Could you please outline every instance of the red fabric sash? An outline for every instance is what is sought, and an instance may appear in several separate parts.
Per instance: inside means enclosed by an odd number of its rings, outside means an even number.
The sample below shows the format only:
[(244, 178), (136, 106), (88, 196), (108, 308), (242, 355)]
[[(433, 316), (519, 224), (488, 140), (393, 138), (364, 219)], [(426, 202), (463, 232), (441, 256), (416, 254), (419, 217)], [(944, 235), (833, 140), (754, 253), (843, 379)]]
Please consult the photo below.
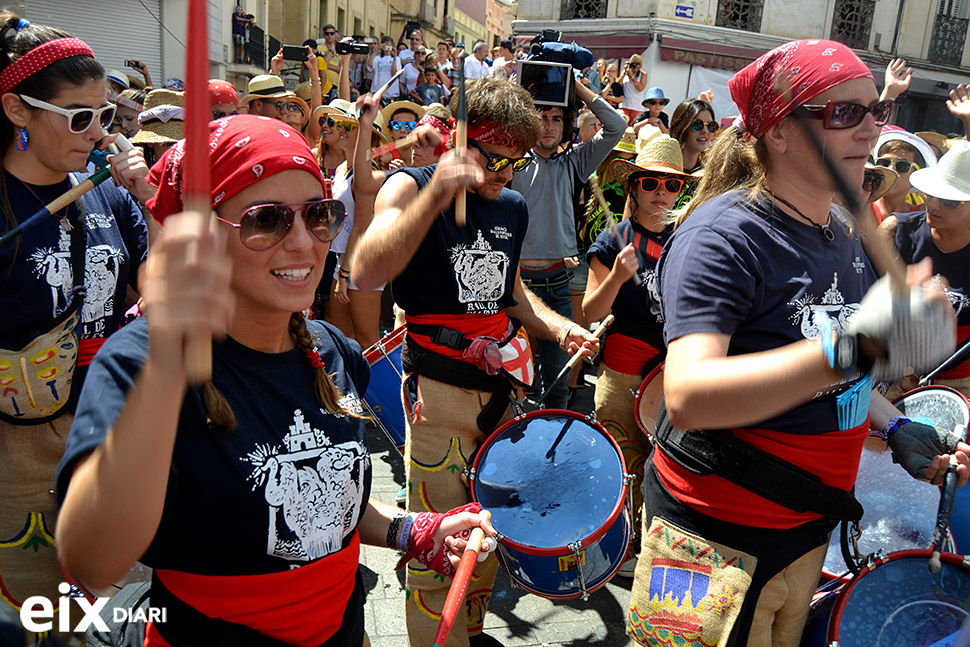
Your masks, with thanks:
[[(966, 360), (952, 368), (942, 372), (935, 377), (938, 379), (960, 379), (970, 377), (970, 360)], [(957, 327), (958, 347), (967, 341), (970, 336), (970, 325), (961, 325)]]
[(608, 336), (605, 342), (602, 359), (608, 368), (618, 372), (630, 375), (640, 375), (644, 365), (659, 353), (657, 349), (641, 340), (618, 333), (613, 333)]
[(78, 366), (88, 366), (93, 360), (95, 355), (101, 347), (107, 340), (107, 338), (92, 338), (88, 339), (81, 339), (79, 342), (78, 356), (77, 361)]
[[(658, 448), (654, 453), (654, 463), (661, 481), (675, 498), (701, 513), (716, 519), (742, 525), (763, 528), (789, 529), (807, 522), (820, 519), (822, 515), (812, 512), (798, 512), (768, 500), (718, 475), (698, 475), (688, 471)], [(792, 434), (763, 429), (730, 430), (738, 439), (783, 459), (816, 475), (827, 485), (847, 491), (855, 484), (862, 448), (870, 427), (868, 418), (865, 423), (849, 430), (815, 434)]]
[[(508, 330), (509, 320), (506, 311), (490, 315), (472, 314), (416, 315), (406, 315), (406, 321), (410, 324), (425, 324), (442, 326), (462, 332), (467, 338), (486, 336), (498, 339), (504, 339)], [(413, 341), (421, 347), (447, 357), (461, 360), (477, 365), (474, 360), (463, 358), (463, 351), (433, 343), (428, 336), (407, 332)]]
[[(231, 576), (209, 576), (164, 569), (155, 570), (165, 587), (180, 599), (207, 616), (247, 626), (271, 638), (300, 647), (315, 647), (325, 642), (340, 628), (346, 606), (353, 592), (355, 575), (359, 564), (360, 544), (359, 535), (356, 530), (347, 548), (300, 568), (268, 574)], [(145, 647), (172, 647), (161, 636), (152, 623), (146, 630)]]

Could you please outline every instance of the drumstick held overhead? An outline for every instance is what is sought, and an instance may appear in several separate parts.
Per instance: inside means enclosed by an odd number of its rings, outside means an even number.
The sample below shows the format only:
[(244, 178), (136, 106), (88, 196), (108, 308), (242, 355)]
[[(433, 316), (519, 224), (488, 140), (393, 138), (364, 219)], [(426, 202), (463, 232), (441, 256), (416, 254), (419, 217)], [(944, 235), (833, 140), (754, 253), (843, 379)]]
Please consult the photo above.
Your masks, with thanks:
[[(467, 147), (467, 108), (465, 86), (464, 64), (467, 54), (462, 54), (459, 70), (459, 85), (457, 123), (457, 134), (456, 149), (459, 155), (464, 155)], [(461, 189), (455, 198), (455, 217), (458, 227), (466, 227), (467, 211), (467, 199), (466, 190)]]
[(485, 536), (482, 528), (476, 527), (471, 532), (443, 606), (441, 618), (434, 640), (434, 647), (440, 647), (446, 640), (465, 595)]

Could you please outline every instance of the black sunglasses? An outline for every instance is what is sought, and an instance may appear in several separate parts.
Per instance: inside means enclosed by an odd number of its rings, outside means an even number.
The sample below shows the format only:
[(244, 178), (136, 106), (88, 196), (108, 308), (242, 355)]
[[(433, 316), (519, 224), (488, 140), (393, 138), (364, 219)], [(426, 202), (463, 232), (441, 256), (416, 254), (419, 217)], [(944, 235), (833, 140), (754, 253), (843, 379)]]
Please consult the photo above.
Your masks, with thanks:
[(908, 173), (912, 168), (919, 169), (919, 167), (916, 163), (905, 160), (896, 160), (886, 157), (880, 157), (873, 162), (878, 166), (887, 168), (891, 168), (899, 174), (903, 174)]
[(941, 206), (947, 209), (955, 209), (960, 207), (966, 203), (966, 201), (947, 199), (945, 199), (930, 195), (920, 191), (918, 194), (922, 197), (924, 204), (928, 204), (932, 200), (937, 200)]
[(717, 122), (712, 120), (706, 123), (699, 119), (695, 119), (692, 123), (690, 127), (694, 132), (699, 132), (703, 130), (706, 124), (707, 129), (710, 133), (714, 133), (718, 130), (719, 126)]
[(266, 251), (282, 241), (292, 226), (297, 213), (301, 213), (308, 231), (322, 242), (329, 242), (336, 236), (346, 215), (345, 207), (340, 200), (324, 199), (305, 203), (283, 204), (261, 204), (250, 207), (244, 211), (240, 223), (234, 223), (217, 216), (217, 220), (239, 230), (242, 244), (253, 251)]
[(324, 35), (327, 36), (331, 36), (336, 35), (337, 32), (333, 31), (327, 31), (329, 32), (324, 32)]
[(502, 156), (489, 154), (475, 141), (470, 139), (468, 141), (469, 145), (474, 146), (486, 159), (486, 163), (485, 170), (492, 172), (499, 172), (505, 169), (511, 163), (513, 172), (518, 172), (523, 170), (529, 166), (533, 159), (531, 155), (527, 155), (519, 158), (510, 158)]
[(645, 103), (650, 106), (655, 106), (659, 105), (661, 106), (665, 106), (667, 102), (664, 100), (659, 100), (649, 99), (645, 101)]
[(866, 170), (864, 173), (864, 177), (862, 185), (863, 190), (870, 192), (875, 192), (879, 190), (885, 178), (883, 174), (874, 170)]
[(640, 188), (649, 193), (655, 192), (662, 184), (666, 192), (672, 194), (678, 194), (683, 186), (685, 181), (680, 178), (665, 178), (663, 179), (651, 176), (642, 176), (633, 180), (638, 181)]
[(890, 119), (894, 103), (893, 99), (887, 99), (868, 107), (858, 103), (847, 101), (830, 101), (823, 105), (814, 105), (804, 104), (797, 109), (802, 116), (823, 120), (823, 129), (845, 129), (854, 127), (860, 124), (868, 113), (874, 117), (876, 125), (885, 125)]
[(237, 114), (236, 112), (212, 111), (212, 120), (216, 120), (220, 119)]

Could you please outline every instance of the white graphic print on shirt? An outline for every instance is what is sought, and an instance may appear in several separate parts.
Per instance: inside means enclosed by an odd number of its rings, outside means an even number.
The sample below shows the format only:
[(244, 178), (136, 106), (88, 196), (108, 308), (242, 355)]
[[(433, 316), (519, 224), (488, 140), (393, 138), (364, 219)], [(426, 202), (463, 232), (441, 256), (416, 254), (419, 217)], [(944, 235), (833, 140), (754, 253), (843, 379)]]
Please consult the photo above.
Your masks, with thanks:
[(832, 321), (833, 327), (836, 331), (841, 332), (851, 316), (858, 308), (858, 303), (847, 304), (841, 292), (838, 288), (838, 272), (833, 274), (833, 282), (823, 296), (820, 304), (814, 304), (815, 296), (811, 294), (806, 294), (802, 297), (788, 304), (797, 310), (791, 316), (792, 324), (798, 324), (805, 339), (811, 339), (819, 336), (819, 327), (816, 319), (818, 312), (825, 312)]
[(509, 256), (500, 250), (495, 252), (479, 230), (476, 241), (470, 245), (460, 244), (451, 248), (450, 255), (459, 289), (458, 301), (467, 304), (467, 312), (472, 313), (494, 313), (499, 311), (498, 301), (504, 294), (506, 279), (509, 268)]
[[(365, 447), (359, 442), (351, 441), (334, 445), (325, 432), (310, 426), (301, 410), (296, 409), (288, 433), (283, 439), (284, 446), (261, 445), (240, 460), (251, 463), (255, 467), (248, 478), (254, 481), (253, 490), (263, 487), (269, 515), (267, 550), (269, 555), (293, 561), (311, 561), (339, 551), (346, 535), (355, 528), (363, 507), (364, 477), (370, 459)], [(354, 395), (355, 403), (348, 403), (353, 410), (361, 406)]]

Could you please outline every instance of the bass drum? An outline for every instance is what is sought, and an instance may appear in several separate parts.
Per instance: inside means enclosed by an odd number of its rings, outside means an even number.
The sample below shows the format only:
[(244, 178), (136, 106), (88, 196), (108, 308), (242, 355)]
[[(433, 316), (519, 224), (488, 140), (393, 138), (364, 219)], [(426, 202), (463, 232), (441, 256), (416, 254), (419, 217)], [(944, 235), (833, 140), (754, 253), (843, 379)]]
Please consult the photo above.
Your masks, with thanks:
[(406, 439), (406, 425), (402, 397), (402, 386), (404, 377), (401, 355), (406, 326), (401, 326), (384, 337), (362, 353), (372, 368), (369, 386), (362, 399), (373, 418), (398, 450), (403, 455)]
[(647, 375), (634, 395), (634, 416), (641, 431), (652, 439), (656, 431), (656, 424), (664, 394), (664, 363), (661, 363)]

